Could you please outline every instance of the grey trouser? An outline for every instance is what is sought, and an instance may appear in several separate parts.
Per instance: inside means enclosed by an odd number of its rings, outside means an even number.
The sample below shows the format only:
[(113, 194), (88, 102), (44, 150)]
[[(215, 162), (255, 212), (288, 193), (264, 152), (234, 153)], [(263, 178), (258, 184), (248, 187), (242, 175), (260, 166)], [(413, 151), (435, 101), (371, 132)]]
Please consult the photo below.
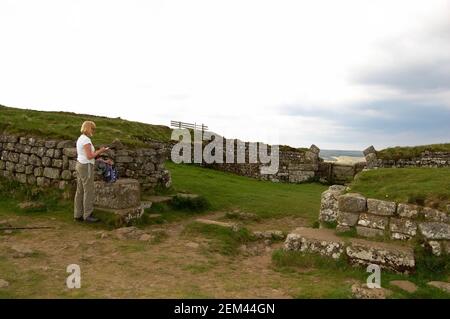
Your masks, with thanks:
[(93, 210), (94, 194), (94, 164), (82, 164), (78, 162), (76, 163), (77, 181), (77, 188), (74, 201), (74, 217), (77, 218), (83, 217), (85, 219), (91, 215)]

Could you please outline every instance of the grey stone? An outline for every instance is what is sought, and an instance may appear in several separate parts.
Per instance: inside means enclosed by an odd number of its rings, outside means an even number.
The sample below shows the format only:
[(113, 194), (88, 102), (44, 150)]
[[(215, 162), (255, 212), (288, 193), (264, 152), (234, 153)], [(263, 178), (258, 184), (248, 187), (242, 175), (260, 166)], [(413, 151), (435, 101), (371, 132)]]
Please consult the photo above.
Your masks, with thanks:
[(392, 232), (391, 235), (391, 239), (398, 240), (410, 240), (412, 237), (411, 236), (400, 233), (398, 233)]
[(56, 168), (62, 168), (63, 164), (63, 161), (60, 159), (53, 159), (52, 162), (52, 166)]
[(60, 174), (61, 170), (56, 168), (45, 167), (44, 169), (43, 176), (48, 178), (51, 179), (58, 179), (60, 178)]
[(405, 204), (401, 203), (403, 204), (398, 204), (397, 214), (401, 217), (412, 218), (417, 218), (420, 216), (422, 209), (422, 207), (415, 205)]
[(11, 143), (17, 143), (19, 140), (18, 136), (10, 135), (6, 137), (6, 142)]
[(428, 239), (440, 240), (441, 239), (450, 240), (450, 225), (444, 223), (436, 222), (424, 222), (420, 224), (419, 223), (419, 228), (423, 236)]
[(367, 203), (368, 211), (369, 213), (378, 215), (387, 216), (393, 216), (396, 210), (396, 203), (394, 202), (385, 201), (374, 199), (367, 199)]
[(338, 197), (345, 191), (345, 187), (340, 185), (333, 185), (326, 191), (322, 193), (321, 198), (321, 204), (319, 216), (319, 221), (326, 222), (333, 222), (337, 220), (338, 206)]
[(45, 156), (52, 158), (53, 158), (55, 150), (56, 149), (51, 148), (49, 149), (47, 149)]
[(58, 142), (57, 146), (55, 147), (59, 149), (67, 148), (71, 148), (75, 147), (75, 142), (71, 140), (66, 140)]
[(15, 170), (15, 166), (16, 164), (12, 162), (8, 162), (10, 161), (6, 162), (5, 167), (6, 170), (12, 172)]
[(128, 179), (120, 179), (114, 183), (107, 183), (100, 181), (95, 182), (95, 196), (94, 205), (105, 208), (118, 209), (122, 209), (140, 206), (140, 186), (138, 180)]
[(364, 213), (359, 216), (358, 225), (366, 227), (384, 230), (386, 229), (389, 222), (389, 218), (365, 213)]
[(5, 162), (6, 161), (0, 160), (0, 170), (4, 170), (6, 165)]
[(41, 187), (45, 187), (50, 185), (50, 180), (48, 178), (42, 177), (37, 177), (36, 180), (37, 185)]
[(25, 165), (21, 164), (16, 164), (15, 169), (16, 172), (20, 173), (24, 173), (25, 171)]
[(69, 167), (68, 166), (69, 170), (74, 171), (75, 171), (76, 167), (76, 165), (77, 161), (75, 160), (70, 160), (68, 161)]
[(316, 145), (312, 144), (309, 149), (311, 152), (317, 155), (320, 153), (320, 150)]
[(57, 159), (61, 159), (62, 155), (62, 151), (59, 149), (55, 149), (54, 151), (53, 158)]
[(34, 166), (41, 166), (42, 164), (42, 163), (41, 159), (37, 156), (33, 154), (29, 157), (29, 164), (33, 165)]
[(391, 232), (400, 233), (402, 233), (411, 236), (415, 236), (417, 231), (417, 224), (409, 219), (391, 218), (390, 221), (390, 228)]
[(428, 241), (428, 244), (431, 249), (433, 255), (440, 256), (441, 256), (442, 252), (442, 248), (440, 242), (436, 241)]
[(377, 242), (358, 241), (360, 242), (353, 242), (348, 246), (346, 248), (346, 255), (350, 258), (352, 263), (361, 265), (378, 264), (380, 267), (392, 270), (398, 272), (411, 272), (415, 267), (415, 261), (413, 249), (409, 247)]
[(8, 155), (8, 160), (12, 162), (17, 163), (19, 162), (20, 154), (18, 153), (13, 152), (9, 152)]
[(77, 152), (76, 148), (64, 148), (63, 150), (63, 154), (66, 156), (70, 158), (74, 158), (77, 157)]
[(41, 146), (42, 147), (38, 147), (36, 155), (42, 158), (44, 155), (45, 157), (45, 154), (47, 150), (45, 147)]
[(357, 226), (356, 229), (359, 236), (370, 238), (375, 237), (380, 237), (384, 236), (384, 231), (379, 229), (368, 228), (368, 227)]
[(63, 170), (61, 174), (61, 178), (64, 180), (68, 180), (72, 179), (72, 173), (68, 170)]
[(390, 296), (392, 292), (390, 290), (383, 288), (370, 288), (366, 285), (368, 284), (354, 283), (351, 288), (352, 294), (355, 299), (386, 299), (386, 297)]
[(340, 211), (351, 213), (358, 213), (366, 211), (366, 198), (359, 194), (353, 193), (348, 193), (350, 194), (345, 194), (340, 196), (338, 199), (338, 206)]
[(344, 226), (355, 226), (358, 221), (359, 215), (360, 214), (354, 213), (350, 213), (346, 212), (338, 211), (337, 220), (339, 225)]
[(20, 154), (19, 157), (19, 162), (20, 164), (24, 164), (24, 165), (28, 164), (29, 156), (26, 154)]
[(334, 259), (339, 259), (344, 252), (345, 246), (345, 242), (340, 238), (332, 234), (332, 231), (325, 229), (310, 229), (301, 227), (296, 229), (291, 233), (287, 235), (284, 245), (284, 249), (290, 251), (296, 251), (312, 253), (317, 253), (321, 255), (330, 257)]
[(31, 185), (37, 184), (36, 183), (36, 177), (33, 175), (27, 175), (27, 183)]
[(42, 165), (45, 167), (50, 167), (51, 165), (51, 158), (49, 157), (43, 157), (42, 160)]
[(368, 147), (363, 151), (363, 153), (366, 157), (367, 155), (375, 153), (376, 155), (376, 151), (373, 145)]
[(17, 181), (24, 184), (27, 183), (27, 175), (25, 174), (20, 173), (16, 173), (16, 175), (15, 176)]
[(43, 170), (45, 170), (41, 167), (37, 167), (35, 168), (34, 169), (34, 175), (35, 177), (39, 177), (43, 175)]
[(338, 224), (336, 227), (335, 232), (338, 234), (348, 232), (352, 230), (352, 227), (344, 225), (342, 225)]
[(423, 214), (426, 220), (430, 221), (441, 222), (449, 222), (450, 220), (448, 215), (444, 212), (442, 212), (438, 210), (427, 207), (424, 207), (423, 210)]
[(48, 140), (50, 141), (46, 141), (44, 145), (45, 145), (46, 148), (55, 148), (57, 144), (57, 143), (58, 142), (54, 141)]

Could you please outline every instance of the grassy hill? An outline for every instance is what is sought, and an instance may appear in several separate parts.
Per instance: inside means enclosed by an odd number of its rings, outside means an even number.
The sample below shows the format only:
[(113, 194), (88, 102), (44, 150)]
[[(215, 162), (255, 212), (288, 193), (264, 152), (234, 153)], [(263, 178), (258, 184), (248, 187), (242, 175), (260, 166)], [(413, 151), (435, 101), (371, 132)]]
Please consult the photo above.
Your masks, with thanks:
[(13, 108), (0, 105), (0, 133), (12, 133), (25, 134), (28, 136), (45, 137), (49, 137), (57, 139), (75, 139), (79, 136), (81, 124), (86, 120), (93, 120), (98, 126), (95, 137), (96, 144), (108, 144), (116, 138), (120, 138), (121, 142), (127, 145), (137, 147), (144, 146), (144, 140), (151, 140), (164, 142), (170, 140), (170, 128), (166, 126), (148, 124), (124, 120), (119, 118), (112, 118), (67, 112), (52, 112)]
[(400, 159), (411, 159), (416, 157), (420, 157), (421, 153), (425, 151), (436, 152), (450, 152), (450, 143), (445, 143), (441, 144), (436, 144), (416, 146), (406, 147), (393, 147), (382, 150), (377, 152), (378, 158), (395, 160)]
[(450, 201), (450, 168), (398, 168), (394, 169), (388, 168), (382, 169), (364, 171), (358, 174), (350, 186), (352, 192), (359, 192), (367, 197), (400, 202), (408, 202), (442, 209), (444, 212)]

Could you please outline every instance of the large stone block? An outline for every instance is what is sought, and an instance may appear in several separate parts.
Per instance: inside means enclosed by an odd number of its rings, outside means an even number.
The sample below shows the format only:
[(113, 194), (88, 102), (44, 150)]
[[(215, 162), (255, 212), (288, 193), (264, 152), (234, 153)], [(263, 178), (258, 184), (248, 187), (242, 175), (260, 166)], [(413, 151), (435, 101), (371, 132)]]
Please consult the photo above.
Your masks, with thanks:
[(370, 228), (361, 226), (357, 226), (356, 229), (357, 233), (359, 236), (371, 238), (372, 237), (379, 237), (384, 236), (384, 231), (379, 229)]
[(95, 182), (95, 197), (94, 204), (98, 207), (114, 209), (121, 209), (137, 207), (140, 205), (140, 186), (138, 181), (133, 179), (120, 179), (114, 183), (108, 183), (100, 181)]
[(384, 230), (386, 229), (389, 222), (389, 218), (387, 217), (378, 216), (366, 213), (362, 213), (359, 218), (358, 223), (358, 225), (362, 226), (377, 229)]
[(415, 269), (415, 261), (413, 249), (410, 247), (395, 245), (386, 243), (358, 240), (360, 241), (353, 241), (346, 249), (346, 253), (352, 263), (364, 265), (377, 264), (384, 268), (399, 272), (405, 272), (407, 273)]
[(76, 148), (64, 148), (63, 150), (63, 154), (66, 156), (70, 158), (74, 158), (77, 157), (77, 152)]
[(333, 185), (326, 191), (322, 193), (321, 198), (321, 204), (319, 216), (319, 220), (325, 222), (333, 222), (337, 220), (338, 206), (338, 197), (345, 191), (345, 187), (340, 185)]
[(390, 228), (391, 232), (405, 234), (411, 236), (415, 236), (417, 231), (417, 224), (409, 219), (391, 218), (390, 221)]
[(424, 237), (428, 239), (441, 240), (441, 239), (450, 240), (450, 225), (445, 223), (437, 222), (424, 222), (418, 225), (421, 233)]
[(340, 211), (345, 212), (352, 213), (356, 213), (365, 212), (366, 210), (366, 198), (359, 194), (355, 193), (351, 193), (342, 195), (338, 198), (338, 206)]
[(393, 216), (396, 211), (396, 203), (394, 202), (385, 201), (374, 199), (367, 199), (367, 203), (368, 211), (369, 213), (378, 215), (387, 216)]
[(426, 207), (424, 207), (422, 211), (425, 218), (425, 220), (429, 221), (442, 222), (446, 222), (444, 223), (450, 222), (450, 218), (448, 214), (444, 212), (432, 208)]
[(43, 176), (46, 177), (50, 179), (59, 179), (60, 177), (61, 170), (56, 168), (45, 167), (43, 172)]
[(421, 213), (422, 209), (422, 207), (421, 206), (406, 204), (400, 203), (402, 204), (398, 204), (397, 214), (401, 217), (410, 218), (414, 219), (419, 217)]
[(358, 221), (359, 217), (359, 214), (357, 213), (350, 213), (346, 212), (338, 211), (337, 217), (337, 221), (339, 225), (344, 226), (348, 226), (350, 227), (355, 226)]
[(296, 229), (285, 238), (284, 249), (290, 251), (296, 251), (313, 253), (317, 253), (324, 256), (328, 256), (334, 259), (339, 259), (344, 252), (345, 244), (343, 239), (336, 236), (329, 229), (316, 229), (302, 228), (302, 227)]

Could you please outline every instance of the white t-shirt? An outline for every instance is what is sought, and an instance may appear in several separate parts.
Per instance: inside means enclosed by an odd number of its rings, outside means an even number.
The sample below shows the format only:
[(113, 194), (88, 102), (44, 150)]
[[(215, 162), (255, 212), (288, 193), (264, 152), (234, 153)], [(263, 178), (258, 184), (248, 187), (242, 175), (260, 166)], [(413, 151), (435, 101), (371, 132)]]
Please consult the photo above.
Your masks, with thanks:
[(92, 143), (90, 138), (84, 134), (82, 134), (78, 139), (76, 144), (77, 152), (77, 161), (82, 164), (89, 164), (87, 163), (95, 164), (95, 159), (93, 159), (89, 160), (87, 157), (83, 148), (85, 144), (90, 144), (92, 152), (95, 152), (95, 149)]

